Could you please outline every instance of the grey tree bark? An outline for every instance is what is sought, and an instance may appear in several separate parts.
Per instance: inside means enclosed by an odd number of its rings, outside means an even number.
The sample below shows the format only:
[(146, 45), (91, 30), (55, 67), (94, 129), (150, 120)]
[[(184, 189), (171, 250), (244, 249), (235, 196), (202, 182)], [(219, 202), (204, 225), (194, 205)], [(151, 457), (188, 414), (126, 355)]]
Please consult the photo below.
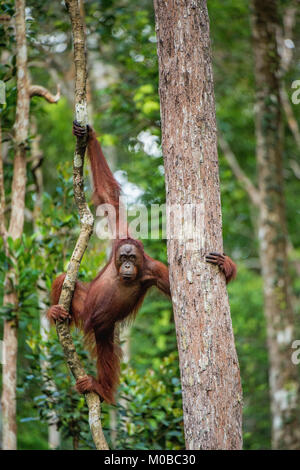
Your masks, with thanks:
[[(179, 353), (183, 398), (183, 406), (186, 447), (193, 450), (204, 449), (242, 449), (242, 394), (238, 361), (235, 348), (229, 305), (224, 276), (216, 268), (205, 263), (205, 255), (210, 252), (223, 252), (222, 229), (215, 108), (209, 29), (209, 19), (205, 0), (154, 0), (158, 50), (163, 152), (166, 178), (167, 207), (169, 212), (173, 206), (183, 209), (180, 219), (175, 219), (170, 211), (168, 221), (168, 257), (170, 268), (170, 279)], [(189, 211), (191, 215), (190, 223), (185, 224), (182, 236), (179, 236), (179, 226)]]
[(272, 420), (272, 446), (276, 449), (300, 449), (300, 413), (299, 388), (297, 368), (291, 361), (291, 344), (294, 338), (294, 318), (291, 299), (291, 289), (287, 258), (288, 243), (287, 238), (284, 191), (283, 190), (284, 182), (282, 164), (282, 141), (283, 136), (280, 95), (280, 62), (277, 49), (276, 34), (279, 27), (278, 8), (277, 0), (252, 0), (252, 27), (253, 31), (256, 87), (256, 102), (255, 111), (256, 115), (257, 165), (260, 197), (259, 234), (260, 252), (264, 290), (265, 313), (267, 321), (267, 333), (269, 356), (269, 374)]

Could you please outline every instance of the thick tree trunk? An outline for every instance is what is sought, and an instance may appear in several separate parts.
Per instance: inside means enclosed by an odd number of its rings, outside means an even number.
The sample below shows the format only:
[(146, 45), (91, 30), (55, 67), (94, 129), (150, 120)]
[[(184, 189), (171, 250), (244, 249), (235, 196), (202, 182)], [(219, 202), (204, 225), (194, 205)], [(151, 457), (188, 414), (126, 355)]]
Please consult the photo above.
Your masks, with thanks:
[(280, 66), (276, 40), (276, 32), (279, 27), (276, 0), (252, 0), (253, 13), (252, 22), (254, 42), (255, 66), (255, 74), (257, 90), (256, 99), (256, 117), (257, 159), (260, 199), (259, 236), (262, 273), (264, 285), (264, 296), (270, 368), (269, 372), (272, 418), (272, 448), (295, 449), (300, 447), (299, 390), (297, 368), (291, 361), (291, 344), (294, 338), (294, 326), (287, 258), (287, 239), (282, 162), (282, 127), (279, 78)]
[(193, 204), (192, 217), (193, 230), (186, 224), (181, 240), (178, 236), (181, 219), (176, 222), (169, 215), (168, 256), (170, 267), (170, 279), (180, 360), (186, 445), (188, 449), (240, 449), (242, 445), (241, 415), (242, 411), (242, 395), (239, 368), (234, 341), (225, 278), (217, 268), (205, 263), (205, 255), (212, 251), (223, 252), (222, 231), (215, 108), (209, 32), (209, 20), (205, 0), (194, 1), (190, 0), (154, 0), (158, 44), (163, 150), (165, 162), (167, 201), (168, 210), (175, 205), (182, 208), (184, 218), (190, 210), (186, 204)]
[[(15, 152), (12, 188), (11, 215), (8, 235), (14, 239), (21, 237), (23, 231), (26, 182), (26, 140), (28, 136), (29, 114), (29, 101), (28, 86), (27, 63), (27, 53), (25, 27), (25, 4), (24, 0), (16, 0), (15, 4), (16, 12), (15, 17), (16, 39), (17, 88), (17, 105), (15, 127), (15, 142), (16, 148)], [(3, 418), (3, 449), (8, 450), (16, 450), (16, 386), (17, 352), (18, 343), (17, 336), (17, 320), (4, 321), (4, 351), (5, 363), (3, 366), (3, 381), (2, 396)], [(6, 278), (5, 286), (4, 305), (9, 304), (13, 304), (17, 309), (18, 301), (17, 296), (13, 288), (13, 283), (14, 273), (11, 269)]]

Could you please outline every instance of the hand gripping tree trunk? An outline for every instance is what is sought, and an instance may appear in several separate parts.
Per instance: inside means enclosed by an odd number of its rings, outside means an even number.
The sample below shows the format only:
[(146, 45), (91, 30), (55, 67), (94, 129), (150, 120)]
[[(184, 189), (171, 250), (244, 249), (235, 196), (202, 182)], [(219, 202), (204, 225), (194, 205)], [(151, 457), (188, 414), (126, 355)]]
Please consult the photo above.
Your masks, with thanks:
[(254, 43), (256, 90), (256, 115), (257, 159), (260, 199), (259, 234), (261, 263), (264, 286), (264, 296), (269, 356), (269, 375), (272, 417), (272, 444), (274, 449), (300, 449), (300, 409), (297, 367), (291, 360), (292, 351), (291, 346), (294, 337), (294, 318), (292, 308), (287, 256), (287, 239), (282, 162), (282, 127), (279, 78), (280, 66), (276, 40), (276, 35), (279, 25), (276, 0), (252, 0), (253, 14), (252, 23)]
[[(242, 409), (242, 395), (239, 368), (235, 347), (228, 299), (224, 277), (216, 268), (205, 264), (205, 254), (212, 251), (223, 252), (215, 109), (209, 31), (209, 20), (205, 0), (166, 0), (154, 0), (158, 46), (163, 151), (165, 163), (167, 202), (168, 211), (175, 206), (182, 209), (185, 223), (182, 239), (179, 235), (180, 219), (176, 222), (169, 212), (168, 255), (170, 270), (170, 279), (179, 351), (183, 399), (184, 423), (187, 449), (240, 449), (242, 445), (241, 415)], [(190, 225), (186, 220), (190, 213)]]

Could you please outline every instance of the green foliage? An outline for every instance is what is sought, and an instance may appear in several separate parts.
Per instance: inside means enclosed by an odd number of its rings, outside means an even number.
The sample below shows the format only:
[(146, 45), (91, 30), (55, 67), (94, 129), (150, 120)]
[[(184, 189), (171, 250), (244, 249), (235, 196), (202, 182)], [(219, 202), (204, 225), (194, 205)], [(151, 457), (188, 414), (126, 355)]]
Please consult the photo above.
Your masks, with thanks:
[[(52, 188), (57, 186), (57, 181), (56, 166), (60, 164), (60, 168), (65, 166), (66, 161), (71, 163), (74, 150), (74, 139), (72, 136), (72, 127), (73, 115), (72, 110), (64, 97), (57, 104), (53, 104), (36, 102), (36, 112), (39, 122), (39, 132), (42, 136), (42, 146), (49, 164), (45, 165), (44, 170), (45, 189), (52, 194)], [(60, 116), (64, 116), (63, 120)]]
[(181, 395), (177, 353), (173, 353), (161, 360), (158, 369), (148, 369), (143, 377), (139, 375), (130, 367), (123, 367), (123, 378), (120, 390), (120, 398), (118, 402), (119, 421), (117, 429), (116, 449), (144, 449), (148, 450), (155, 449), (169, 450), (184, 449), (183, 421)]
[[(6, 304), (0, 308), (0, 313), (7, 320), (14, 319), (17, 315), (21, 325), (25, 317), (29, 318), (35, 315), (37, 306), (36, 299), (36, 291), (35, 286), (40, 272), (36, 268), (36, 263), (38, 256), (37, 249), (37, 245), (35, 241), (35, 236), (28, 236), (24, 233), (22, 238), (14, 240), (8, 236), (7, 242), (8, 252), (6, 256), (2, 245), (2, 251), (0, 252), (2, 277), (6, 276), (7, 282), (13, 286), (18, 298), (18, 305), (15, 306)], [(13, 268), (13, 272), (9, 269)]]
[[(47, 341), (43, 341), (40, 335), (31, 331), (30, 340), (27, 340), (27, 346), (26, 358), (29, 362), (30, 366), (24, 379), (24, 392), (33, 397), (33, 401), (32, 416), (26, 418), (26, 421), (38, 419), (45, 424), (50, 424), (56, 422), (61, 434), (63, 441), (67, 446), (72, 446), (73, 439), (78, 439), (80, 447), (85, 448), (94, 448), (93, 444), (89, 435), (88, 414), (88, 409), (84, 397), (77, 393), (74, 386), (74, 381), (71, 377), (65, 363), (64, 354), (55, 334), (53, 330)], [(89, 360), (89, 356), (82, 348), (82, 335), (74, 333), (73, 336), (74, 343), (86, 368), (91, 372), (92, 366)]]
[(244, 433), (244, 448), (252, 450), (270, 448), (270, 420), (268, 380), (268, 356), (266, 344), (266, 332), (265, 319), (263, 313), (262, 282), (261, 277), (241, 264), (238, 269), (238, 279), (229, 286), (230, 303), (237, 351), (241, 370), (244, 401), (243, 425)]

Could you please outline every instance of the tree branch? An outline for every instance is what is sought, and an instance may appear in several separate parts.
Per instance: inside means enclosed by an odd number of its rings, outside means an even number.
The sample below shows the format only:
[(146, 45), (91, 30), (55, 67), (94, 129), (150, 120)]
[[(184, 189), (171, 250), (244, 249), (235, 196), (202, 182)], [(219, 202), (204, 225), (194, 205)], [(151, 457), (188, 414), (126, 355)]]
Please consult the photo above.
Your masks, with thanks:
[(291, 132), (293, 135), (297, 145), (300, 150), (300, 132), (297, 120), (296, 119), (287, 93), (285, 87), (284, 89), (284, 84), (282, 84), (280, 90), (280, 96), (282, 105), (286, 116), (287, 122)]
[(293, 159), (289, 159), (289, 163), (290, 167), (292, 170), (294, 174), (297, 179), (300, 179), (300, 167), (299, 163), (295, 160)]
[[(82, 258), (93, 230), (93, 225), (94, 219), (85, 200), (83, 174), (84, 157), (87, 143), (86, 138), (77, 138), (76, 146), (73, 163), (73, 175), (74, 197), (79, 212), (81, 225), (79, 237), (69, 263), (59, 302), (69, 312), (72, 297), (74, 290), (80, 264)], [(69, 12), (72, 28), (74, 47), (75, 77), (75, 119), (83, 125), (87, 125), (86, 80), (86, 64), (85, 41), (84, 29), (79, 10), (78, 0), (66, 0), (65, 4)], [(86, 375), (85, 371), (76, 352), (68, 324), (65, 322), (58, 322), (56, 325), (57, 333), (65, 355), (66, 361), (75, 379), (77, 379)], [(89, 422), (92, 435), (96, 448), (100, 450), (104, 450), (108, 449), (101, 425), (101, 413), (100, 400), (98, 395), (94, 393), (86, 393), (86, 399), (89, 410)]]
[(300, 149), (300, 130), (291, 104), (284, 83), (284, 75), (289, 71), (293, 57), (293, 48), (288, 48), (285, 43), (285, 39), (293, 40), (293, 32), (296, 24), (297, 12), (297, 8), (299, 4), (299, 0), (293, 0), (289, 6), (286, 9), (283, 16), (283, 28), (279, 28), (276, 35), (277, 41), (277, 45), (280, 58), (280, 68), (281, 66), (280, 75), (281, 80), (280, 93), (280, 97), (284, 112), (285, 113), (288, 125), (299, 149)]
[(218, 141), (221, 149), (227, 161), (238, 181), (242, 184), (253, 204), (257, 207), (260, 203), (260, 196), (258, 190), (245, 173), (240, 166), (237, 160), (228, 143), (220, 133), (218, 136)]
[(57, 87), (57, 91), (56, 95), (52, 95), (45, 87), (38, 85), (30, 85), (29, 90), (29, 94), (30, 98), (37, 96), (43, 97), (44, 99), (50, 103), (56, 103), (59, 101), (60, 97), (60, 86), (58, 83)]
[(285, 43), (285, 39), (293, 40), (293, 34), (294, 28), (296, 24), (297, 14), (297, 9), (299, 5), (299, 0), (293, 0), (287, 7), (282, 15), (283, 19), (283, 27), (278, 29), (276, 35), (279, 57), (280, 55), (281, 67), (281, 73), (287, 72), (289, 69), (292, 61), (293, 55), (293, 48), (287, 47)]

